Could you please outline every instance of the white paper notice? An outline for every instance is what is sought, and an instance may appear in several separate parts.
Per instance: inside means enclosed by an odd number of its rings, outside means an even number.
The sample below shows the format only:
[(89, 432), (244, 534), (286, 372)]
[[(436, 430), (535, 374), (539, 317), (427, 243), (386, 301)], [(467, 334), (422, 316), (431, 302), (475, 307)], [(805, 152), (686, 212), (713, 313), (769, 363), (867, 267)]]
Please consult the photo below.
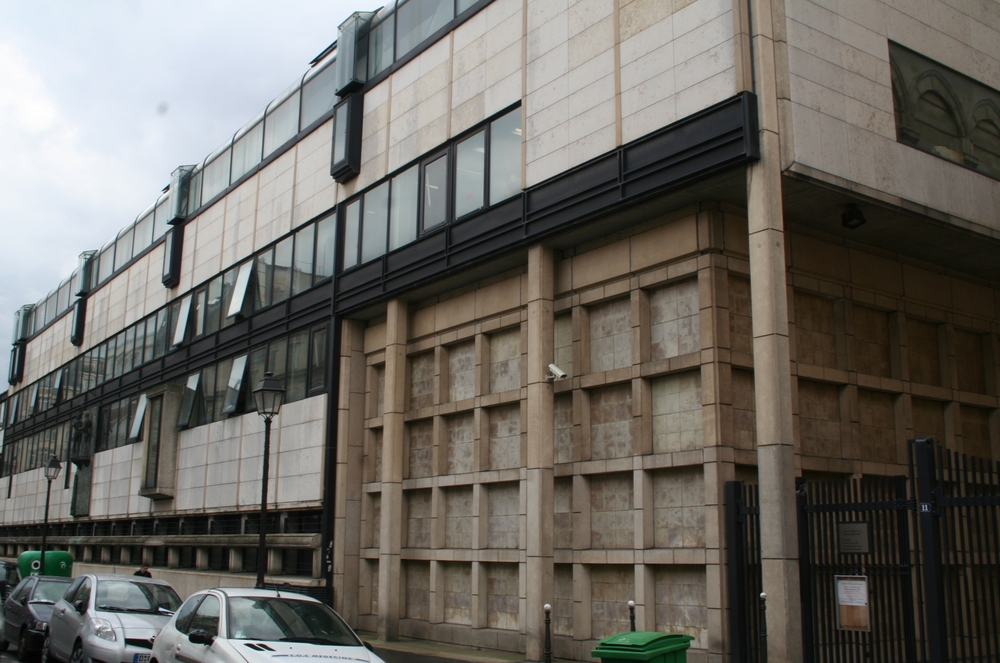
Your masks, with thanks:
[(868, 604), (867, 579), (849, 580), (838, 577), (837, 588), (838, 604), (844, 606), (865, 606)]

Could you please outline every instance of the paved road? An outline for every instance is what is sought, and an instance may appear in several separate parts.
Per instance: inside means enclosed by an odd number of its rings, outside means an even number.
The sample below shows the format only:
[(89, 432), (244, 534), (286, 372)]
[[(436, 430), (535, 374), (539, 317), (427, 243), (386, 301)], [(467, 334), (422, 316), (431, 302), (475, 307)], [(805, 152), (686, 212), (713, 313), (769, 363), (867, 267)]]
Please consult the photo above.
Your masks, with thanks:
[[(387, 663), (457, 663), (452, 659), (448, 659), (437, 657), (412, 654), (394, 651), (376, 649), (376, 653)], [(16, 656), (13, 655), (13, 650), (0, 654), (0, 663), (18, 663)]]

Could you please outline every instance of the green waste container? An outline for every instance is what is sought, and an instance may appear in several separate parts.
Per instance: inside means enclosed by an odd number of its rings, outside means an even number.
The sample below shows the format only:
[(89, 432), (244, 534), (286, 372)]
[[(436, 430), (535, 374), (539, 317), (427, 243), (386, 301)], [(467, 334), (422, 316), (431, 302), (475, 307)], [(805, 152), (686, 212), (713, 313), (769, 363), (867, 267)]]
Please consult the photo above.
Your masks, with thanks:
[(602, 663), (618, 663), (638, 661), (653, 663), (686, 663), (686, 653), (694, 636), (681, 634), (654, 632), (627, 632), (607, 637), (600, 641), (596, 649), (592, 650), (591, 655), (602, 660)]
[[(45, 556), (45, 575), (56, 576), (72, 577), (72, 558), (69, 552), (63, 551), (47, 550)], [(41, 551), (24, 551), (18, 558), (18, 563), (22, 578), (39, 574), (41, 565)]]

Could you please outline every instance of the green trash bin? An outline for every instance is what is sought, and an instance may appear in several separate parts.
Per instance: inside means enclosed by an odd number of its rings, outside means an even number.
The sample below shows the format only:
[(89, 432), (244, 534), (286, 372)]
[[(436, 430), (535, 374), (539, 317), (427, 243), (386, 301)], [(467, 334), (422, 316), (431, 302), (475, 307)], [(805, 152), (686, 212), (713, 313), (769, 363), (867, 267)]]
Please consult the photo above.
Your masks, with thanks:
[(638, 661), (653, 663), (686, 663), (686, 653), (694, 636), (682, 634), (655, 632), (627, 632), (607, 637), (599, 642), (597, 648), (591, 651), (591, 655), (602, 660), (602, 663), (620, 663)]

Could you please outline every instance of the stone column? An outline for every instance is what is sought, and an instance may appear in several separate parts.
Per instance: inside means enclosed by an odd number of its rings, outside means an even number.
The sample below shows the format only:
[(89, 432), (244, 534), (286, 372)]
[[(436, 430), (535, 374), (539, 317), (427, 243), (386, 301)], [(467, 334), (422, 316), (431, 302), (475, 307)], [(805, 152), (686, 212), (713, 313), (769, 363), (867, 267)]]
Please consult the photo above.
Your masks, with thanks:
[(382, 470), (381, 481), (381, 505), (379, 567), (379, 591), (377, 637), (383, 640), (397, 640), (399, 633), (399, 620), (406, 610), (401, 604), (402, 588), (398, 585), (401, 574), (401, 560), (402, 486), (405, 445), (404, 419), (406, 387), (406, 345), (408, 329), (408, 311), (406, 302), (392, 299), (387, 306)]
[(778, 114), (780, 80), (776, 68), (776, 50), (784, 47), (783, 38), (775, 31), (784, 29), (780, 0), (751, 0), (753, 58), (760, 130), (759, 134), (761, 158), (748, 168), (748, 208), (758, 460), (763, 588), (767, 596), (769, 663), (792, 663), (802, 660), (801, 619), (796, 521), (795, 480), (786, 269), (781, 182), (781, 149)]
[(544, 645), (544, 619), (543, 604), (554, 604), (554, 558), (553, 409), (554, 405), (553, 384), (546, 379), (547, 367), (554, 360), (554, 259), (551, 247), (535, 246), (529, 249), (528, 283), (527, 380), (527, 483), (526, 498), (527, 524), (526, 659), (534, 661), (542, 661)]

